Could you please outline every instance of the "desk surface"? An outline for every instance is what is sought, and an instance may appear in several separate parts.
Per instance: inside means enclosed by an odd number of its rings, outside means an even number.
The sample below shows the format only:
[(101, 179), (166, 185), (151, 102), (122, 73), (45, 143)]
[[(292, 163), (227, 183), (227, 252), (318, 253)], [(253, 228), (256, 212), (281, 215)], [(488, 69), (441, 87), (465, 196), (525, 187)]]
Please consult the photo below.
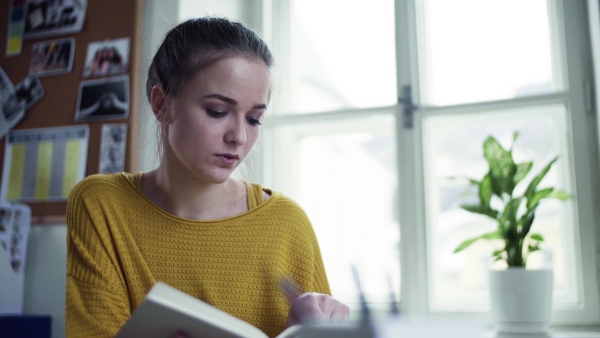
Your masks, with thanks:
[(574, 332), (563, 331), (559, 332), (550, 332), (547, 334), (537, 334), (533, 333), (529, 334), (517, 333), (502, 333), (490, 332), (485, 334), (482, 338), (600, 338), (600, 332)]

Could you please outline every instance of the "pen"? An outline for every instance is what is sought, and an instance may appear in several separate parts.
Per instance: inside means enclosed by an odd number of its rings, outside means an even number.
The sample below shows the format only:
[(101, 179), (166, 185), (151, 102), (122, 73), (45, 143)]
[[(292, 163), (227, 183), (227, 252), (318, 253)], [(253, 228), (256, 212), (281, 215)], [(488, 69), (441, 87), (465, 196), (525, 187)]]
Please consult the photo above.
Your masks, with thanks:
[(400, 315), (400, 311), (396, 297), (394, 291), (392, 280), (391, 276), (388, 273), (388, 284), (390, 299), (391, 312), (392, 316), (397, 317)]
[(287, 276), (282, 276), (279, 280), (279, 287), (283, 293), (290, 303), (293, 303), (303, 292), (297, 284), (291, 277)]
[(361, 322), (366, 325), (371, 325), (371, 320), (370, 311), (366, 302), (366, 300), (360, 281), (357, 270), (355, 265), (353, 263), (352, 267), (352, 271), (354, 279), (355, 284), (358, 290), (361, 309)]

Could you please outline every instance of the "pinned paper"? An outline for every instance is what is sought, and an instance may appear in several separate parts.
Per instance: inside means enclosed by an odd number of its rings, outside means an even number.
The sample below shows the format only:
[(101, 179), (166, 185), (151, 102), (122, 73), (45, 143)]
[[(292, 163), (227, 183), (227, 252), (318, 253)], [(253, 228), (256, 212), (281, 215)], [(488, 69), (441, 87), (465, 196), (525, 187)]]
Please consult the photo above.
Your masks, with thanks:
[(20, 55), (22, 48), (22, 38), (24, 26), (25, 10), (25, 0), (11, 0), (9, 12), (9, 16), (7, 34), (6, 57)]
[(86, 167), (89, 129), (88, 125), (78, 125), (65, 127), (29, 129), (11, 131), (7, 136), (1, 191), (1, 198), (10, 200), (29, 201), (55, 201), (66, 200), (71, 190), (85, 175)]
[(25, 267), (27, 247), (27, 242), (30, 230), (31, 216), (31, 212), (30, 207), (24, 204), (0, 200), (0, 247), (6, 254), (0, 257), (7, 257), (9, 265), (15, 273), (22, 275), (24, 271)]

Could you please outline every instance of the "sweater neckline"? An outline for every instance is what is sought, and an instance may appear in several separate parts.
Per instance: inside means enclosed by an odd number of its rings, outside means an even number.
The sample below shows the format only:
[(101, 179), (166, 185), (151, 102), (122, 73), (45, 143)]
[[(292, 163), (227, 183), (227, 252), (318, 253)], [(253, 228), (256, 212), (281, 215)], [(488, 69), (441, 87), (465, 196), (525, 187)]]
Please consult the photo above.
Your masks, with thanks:
[[(181, 222), (192, 224), (201, 224), (205, 225), (210, 224), (218, 224), (231, 221), (235, 219), (244, 218), (259, 212), (266, 208), (270, 207), (274, 202), (274, 201), (280, 197), (280, 194), (269, 189), (264, 189), (270, 194), (270, 198), (251, 209), (237, 215), (213, 220), (199, 220), (181, 217), (166, 211), (158, 206), (144, 195), (141, 190), (141, 182), (143, 171), (138, 171), (140, 172), (132, 173), (122, 172), (121, 175), (128, 183), (130, 187), (137, 196), (153, 209), (164, 216), (175, 220)], [(255, 188), (253, 184), (243, 180), (247, 187), (247, 189)]]

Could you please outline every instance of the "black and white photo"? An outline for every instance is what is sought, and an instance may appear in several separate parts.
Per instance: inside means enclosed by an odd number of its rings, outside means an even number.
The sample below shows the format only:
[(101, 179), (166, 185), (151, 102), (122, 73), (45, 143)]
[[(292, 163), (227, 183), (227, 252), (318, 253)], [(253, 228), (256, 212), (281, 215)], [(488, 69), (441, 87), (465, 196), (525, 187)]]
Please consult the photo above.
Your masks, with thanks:
[(23, 39), (28, 39), (75, 33), (82, 31), (87, 5), (87, 0), (27, 0), (26, 6), (25, 23), (23, 34)]
[(101, 142), (99, 166), (98, 173), (116, 173), (124, 171), (126, 150), (127, 130), (127, 124), (123, 123), (121, 124), (104, 124), (102, 127)]
[(29, 75), (19, 83), (15, 86), (15, 95), (18, 101), (24, 104), (25, 110), (29, 109), (36, 103), (43, 98), (45, 94), (44, 90), (40, 82), (38, 77), (35, 75)]
[(25, 113), (25, 103), (17, 98), (14, 86), (2, 68), (0, 66), (0, 139), (4, 137), (12, 127), (22, 119)]
[(82, 121), (124, 119), (128, 117), (129, 113), (129, 76), (120, 76), (116, 77), (94, 80), (83, 81), (80, 86), (79, 96), (75, 121)]

